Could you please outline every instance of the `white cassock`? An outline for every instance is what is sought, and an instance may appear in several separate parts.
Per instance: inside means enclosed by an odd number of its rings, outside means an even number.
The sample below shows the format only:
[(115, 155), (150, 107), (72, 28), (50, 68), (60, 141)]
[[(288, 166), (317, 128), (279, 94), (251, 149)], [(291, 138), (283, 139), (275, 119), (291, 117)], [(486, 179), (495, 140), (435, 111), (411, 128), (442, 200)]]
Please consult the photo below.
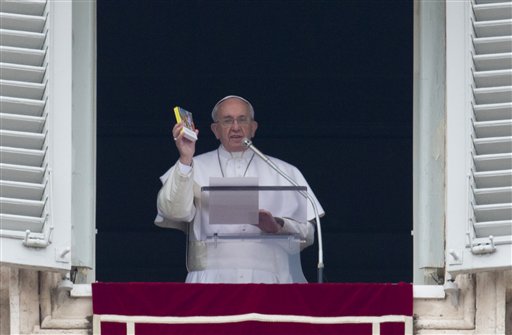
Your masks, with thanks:
[[(296, 192), (269, 192), (259, 199), (259, 208), (269, 210), (274, 217), (282, 217), (285, 225), (277, 235), (296, 236), (301, 242), (293, 251), (287, 250), (282, 244), (272, 242), (280, 239), (258, 240), (246, 240), (215, 244), (215, 248), (211, 247), (212, 243), (205, 241), (204, 232), (209, 229), (202, 221), (199, 211), (201, 207), (201, 186), (208, 186), (211, 177), (258, 177), (259, 186), (291, 186), (289, 182), (281, 176), (250, 150), (230, 153), (221, 146), (216, 150), (194, 157), (192, 168), (186, 171), (180, 163), (176, 163), (160, 178), (163, 184), (157, 199), (158, 214), (154, 224), (162, 227), (179, 229), (188, 234), (187, 267), (189, 272), (185, 282), (198, 283), (295, 283), (306, 282), (300, 266), (300, 250), (314, 243), (314, 227), (309, 221), (315, 218), (314, 207)], [(322, 216), (324, 212), (302, 174), (297, 168), (279, 159), (269, 157), (277, 166), (301, 186), (306, 186), (318, 209), (318, 215)], [(251, 233), (262, 233), (257, 226), (236, 225), (222, 229), (227, 229), (226, 233), (236, 234)], [(299, 211), (308, 218), (305, 223), (290, 219), (300, 217)], [(303, 210), (307, 206), (307, 215)]]

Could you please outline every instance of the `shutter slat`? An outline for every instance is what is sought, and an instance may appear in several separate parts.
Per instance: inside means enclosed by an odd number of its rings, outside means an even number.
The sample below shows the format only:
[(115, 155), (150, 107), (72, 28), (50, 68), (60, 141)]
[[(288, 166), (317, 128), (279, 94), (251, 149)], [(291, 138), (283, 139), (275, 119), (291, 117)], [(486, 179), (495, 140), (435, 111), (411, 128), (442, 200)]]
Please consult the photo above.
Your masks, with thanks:
[(8, 97), (0, 96), (0, 109), (2, 113), (15, 114), (35, 116), (39, 116), (43, 115), (45, 104), (45, 102), (41, 100), (29, 99), (18, 98), (12, 97)]
[(482, 155), (477, 155), (474, 157), (474, 161), (476, 168), (478, 172), (483, 171), (496, 171), (507, 170), (512, 169), (512, 153), (503, 153), (505, 154)]
[(477, 5), (485, 4), (496, 3), (502, 3), (511, 1), (509, 0), (474, 0), (474, 3)]
[(32, 132), (39, 133), (42, 131), (45, 121), (45, 117), (38, 117), (22, 115), (8, 114), (0, 113), (0, 130), (7, 130), (27, 132)]
[(40, 33), (24, 32), (10, 30), (0, 29), (0, 39), (3, 46), (34, 49), (42, 49), (46, 36), (44, 33)]
[(0, 214), (0, 230), (7, 231), (5, 235), (9, 234), (8, 230), (9, 231), (23, 231), (29, 230), (32, 232), (42, 232), (43, 227), (45, 222), (44, 218), (31, 217), (18, 215)]
[(33, 66), (42, 66), (46, 53), (44, 50), (32, 49), (12, 47), (8, 47), (0, 46), (0, 60), (6, 63), (26, 65)]
[(33, 15), (18, 14), (12, 13), (0, 12), (0, 29), (23, 31), (42, 33), (44, 26), (45, 26), (46, 18), (40, 15), (37, 16)]
[(503, 170), (499, 171), (481, 172), (476, 172), (474, 175), (476, 187), (481, 188), (491, 188), (503, 186), (512, 186), (512, 170)]
[(508, 86), (504, 87), (482, 88), (475, 88), (473, 94), (474, 92), (475, 101), (477, 105), (484, 104), (491, 104), (508, 103), (512, 102), (512, 86)]
[(512, 57), (512, 53), (503, 53), (499, 54), (477, 55), (473, 57), (476, 71), (486, 71), (506, 69), (512, 69), (512, 63), (511, 59)]
[(13, 97), (27, 99), (42, 99), (46, 84), (24, 82), (22, 81), (18, 81), (0, 80), (0, 91), (3, 96)]
[(10, 198), (32, 200), (41, 200), (46, 186), (42, 184), (30, 183), (16, 182), (0, 180), (0, 198)]
[(512, 235), (512, 221), (509, 220), (507, 221), (482, 222), (474, 224), (477, 237), (500, 236)]
[(45, 67), (33, 66), (15, 64), (5, 63), (0, 63), (0, 79), (6, 80), (19, 81), (29, 82), (36, 83), (41, 83), (43, 80), (45, 72)]
[(511, 18), (506, 20), (488, 21), (474, 23), (474, 29), (476, 34), (478, 38), (497, 36), (506, 36), (510, 35), (510, 32), (512, 28), (512, 22)]
[(43, 15), (45, 8), (46, 4), (46, 0), (25, 0), (21, 1), (2, 1), (0, 4), (0, 10), (3, 12), (28, 15)]
[[(506, 153), (510, 152), (510, 148), (512, 147), (512, 136), (507, 137), (486, 138), (482, 139), (475, 139), (474, 142), (476, 153), (479, 155), (486, 155), (493, 154)], [(510, 131), (510, 128), (505, 130)]]
[(43, 163), (45, 155), (45, 150), (36, 150), (20, 148), (14, 148), (10, 147), (0, 146), (0, 163), (16, 165), (24, 165), (34, 167), (41, 167)]
[(492, 104), (474, 105), (474, 111), (477, 121), (487, 121), (508, 119), (512, 119), (512, 103), (511, 102), (507, 103), (500, 103)]
[(2, 146), (5, 146), (15, 148), (31, 149), (40, 150), (42, 149), (45, 138), (45, 134), (22, 132), (16, 131), (0, 130), (0, 142)]
[(512, 187), (495, 187), (497, 188), (492, 188), (478, 189), (474, 190), (474, 193), (476, 201), (479, 205), (500, 204), (512, 204)]
[(478, 205), (474, 207), (476, 221), (479, 222), (510, 221), (512, 221), (512, 206), (511, 202), (506, 204)]
[(19, 199), (4, 198), (0, 198), (2, 205), (0, 209), (0, 214), (8, 214), (15, 215), (28, 216), (40, 218), (43, 212), (45, 203), (43, 201), (39, 201)]
[(512, 37), (508, 36), (502, 36), (498, 37), (494, 37), (474, 38), (473, 43), (475, 48), (476, 54), (489, 54), (504, 53), (508, 53), (512, 52)]
[(475, 83), (477, 88), (491, 87), (512, 86), (512, 69), (504, 69), (506, 70), (484, 71), (474, 72), (474, 77)]
[(476, 5), (473, 5), (473, 10), (477, 21), (481, 21), (498, 20), (508, 19), (512, 18), (512, 2), (497, 1), (496, 3), (485, 4), (481, 4), (483, 1), (478, 1)]
[(37, 167), (22, 165), (17, 165), (0, 163), (0, 172), (2, 180), (11, 181), (30, 183), (43, 183), (43, 180), (45, 169), (41, 167)]
[(500, 120), (492, 121), (474, 122), (475, 132), (478, 138), (491, 137), (512, 136), (512, 119), (508, 120)]

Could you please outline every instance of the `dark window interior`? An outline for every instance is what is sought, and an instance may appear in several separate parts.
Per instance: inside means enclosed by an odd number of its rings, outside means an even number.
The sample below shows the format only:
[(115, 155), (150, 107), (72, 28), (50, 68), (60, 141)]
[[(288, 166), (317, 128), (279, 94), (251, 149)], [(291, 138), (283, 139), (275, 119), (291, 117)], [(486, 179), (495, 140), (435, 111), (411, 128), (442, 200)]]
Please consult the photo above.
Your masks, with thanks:
[[(210, 130), (210, 114), (213, 103), (227, 94), (239, 94), (252, 101), (260, 127), (253, 143), (263, 151), (299, 167), (327, 212), (322, 221), (325, 259), (325, 282), (412, 282), (412, 141), (413, 1), (131, 1), (98, 1), (97, 186), (97, 279), (101, 281), (183, 281), (185, 277), (185, 236), (179, 231), (161, 229), (154, 225), (156, 195), (160, 186), (159, 178), (178, 158), (170, 133), (174, 121), (172, 106), (179, 105), (191, 111), (200, 130), (197, 154), (216, 148), (218, 144)], [(303, 268), (309, 281), (316, 281), (317, 244), (302, 252)]]

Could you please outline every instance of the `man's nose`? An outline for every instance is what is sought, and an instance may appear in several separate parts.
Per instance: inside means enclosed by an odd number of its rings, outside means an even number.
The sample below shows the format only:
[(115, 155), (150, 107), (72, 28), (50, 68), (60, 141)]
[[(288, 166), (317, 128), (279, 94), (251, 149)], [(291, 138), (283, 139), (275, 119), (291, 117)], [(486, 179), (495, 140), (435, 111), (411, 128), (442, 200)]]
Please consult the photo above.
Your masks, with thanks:
[(237, 130), (241, 128), (239, 124), (237, 119), (234, 119), (233, 122), (232, 129)]

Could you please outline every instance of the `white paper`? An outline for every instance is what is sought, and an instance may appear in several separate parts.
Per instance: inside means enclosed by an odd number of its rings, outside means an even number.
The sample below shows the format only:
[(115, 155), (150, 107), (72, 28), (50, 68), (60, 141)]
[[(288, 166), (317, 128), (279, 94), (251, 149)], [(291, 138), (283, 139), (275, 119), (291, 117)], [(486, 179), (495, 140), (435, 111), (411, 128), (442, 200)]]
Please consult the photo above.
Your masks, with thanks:
[[(234, 224), (238, 225), (243, 224), (258, 225), (259, 197), (258, 190), (254, 190), (235, 190), (209, 191), (209, 224)], [(210, 180), (210, 186), (258, 186), (258, 178), (252, 177), (213, 178), (213, 176)]]

